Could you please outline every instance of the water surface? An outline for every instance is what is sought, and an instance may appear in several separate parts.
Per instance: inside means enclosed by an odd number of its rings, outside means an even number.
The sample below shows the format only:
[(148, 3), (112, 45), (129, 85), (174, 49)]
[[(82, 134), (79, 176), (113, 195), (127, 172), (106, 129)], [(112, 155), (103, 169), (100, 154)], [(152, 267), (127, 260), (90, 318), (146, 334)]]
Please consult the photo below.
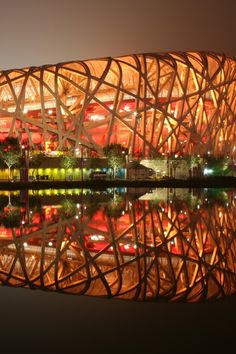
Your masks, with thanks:
[(2, 284), (17, 287), (33, 288), (70, 294), (117, 298), (130, 300), (153, 301), (157, 300), (194, 302), (223, 297), (236, 292), (236, 224), (235, 219), (236, 209), (236, 190), (208, 189), (201, 190), (175, 189), (126, 189), (122, 188), (101, 191), (81, 190), (56, 190), (9, 192), (1, 192), (0, 201), (0, 279)]

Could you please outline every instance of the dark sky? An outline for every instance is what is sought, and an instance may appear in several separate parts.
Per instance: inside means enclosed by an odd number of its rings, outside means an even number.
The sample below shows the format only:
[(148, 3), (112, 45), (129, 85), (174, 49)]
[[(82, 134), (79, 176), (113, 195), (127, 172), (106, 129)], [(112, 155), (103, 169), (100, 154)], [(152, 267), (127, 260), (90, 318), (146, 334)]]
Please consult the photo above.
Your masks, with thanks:
[(0, 41), (1, 45), (0, 68), (2, 69), (61, 62), (70, 60), (96, 58), (106, 56), (115, 56), (132, 53), (183, 50), (205, 50), (223, 52), (236, 56), (235, 24), (236, 10), (236, 0), (219, 1), (215, 0), (98, 0), (15, 0), (8, 1), (0, 0)]

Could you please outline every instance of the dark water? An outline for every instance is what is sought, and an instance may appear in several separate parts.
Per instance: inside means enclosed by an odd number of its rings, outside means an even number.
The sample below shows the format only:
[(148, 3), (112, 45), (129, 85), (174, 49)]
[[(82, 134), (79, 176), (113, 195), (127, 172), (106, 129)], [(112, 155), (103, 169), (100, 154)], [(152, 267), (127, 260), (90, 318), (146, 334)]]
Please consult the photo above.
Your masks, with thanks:
[(125, 299), (132, 301), (165, 301), (200, 302), (206, 300), (222, 298), (236, 293), (236, 190), (208, 189), (199, 190), (175, 189), (139, 190), (112, 189), (103, 191), (79, 190), (59, 190), (3, 192), (0, 198), (0, 280), (3, 285), (26, 288), (39, 289), (68, 294)]

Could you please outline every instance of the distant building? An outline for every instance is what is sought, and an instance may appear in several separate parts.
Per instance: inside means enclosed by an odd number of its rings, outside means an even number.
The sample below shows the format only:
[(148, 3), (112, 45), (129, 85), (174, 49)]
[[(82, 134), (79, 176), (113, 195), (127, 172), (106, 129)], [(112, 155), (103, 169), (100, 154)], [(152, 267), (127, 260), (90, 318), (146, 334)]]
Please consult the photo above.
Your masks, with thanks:
[(0, 140), (9, 135), (17, 136), (22, 143), (26, 143), (32, 148), (50, 151), (67, 149), (73, 149), (78, 156), (102, 156), (104, 146), (113, 143), (118, 143), (128, 148), (130, 157), (149, 158), (154, 153), (167, 156), (175, 155), (184, 156), (191, 154), (205, 154), (210, 153), (216, 156), (224, 154), (233, 157), (236, 152), (235, 142), (236, 92), (236, 60), (225, 55), (202, 52), (187, 52), (185, 53), (155, 53), (123, 56), (125, 57), (70, 62), (59, 64), (25, 68), (18, 70), (8, 70), (0, 72)]

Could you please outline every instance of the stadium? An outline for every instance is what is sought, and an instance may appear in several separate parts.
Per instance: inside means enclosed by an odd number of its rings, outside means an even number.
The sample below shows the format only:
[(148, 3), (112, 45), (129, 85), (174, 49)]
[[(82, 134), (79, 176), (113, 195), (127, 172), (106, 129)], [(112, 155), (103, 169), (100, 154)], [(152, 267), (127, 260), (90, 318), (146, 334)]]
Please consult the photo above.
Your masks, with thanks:
[(119, 144), (127, 150), (129, 159), (149, 159), (154, 156), (171, 157), (182, 157), (197, 155), (227, 156), (234, 160), (236, 151), (234, 143), (235, 139), (236, 95), (236, 60), (221, 54), (201, 52), (178, 52), (174, 53), (157, 53), (130, 55), (121, 57), (69, 62), (39, 67), (30, 67), (17, 70), (0, 71), (0, 141), (9, 136), (15, 137), (31, 150), (39, 150), (56, 155), (58, 151), (69, 150), (76, 156), (91, 157), (104, 157), (104, 147), (113, 144)]

